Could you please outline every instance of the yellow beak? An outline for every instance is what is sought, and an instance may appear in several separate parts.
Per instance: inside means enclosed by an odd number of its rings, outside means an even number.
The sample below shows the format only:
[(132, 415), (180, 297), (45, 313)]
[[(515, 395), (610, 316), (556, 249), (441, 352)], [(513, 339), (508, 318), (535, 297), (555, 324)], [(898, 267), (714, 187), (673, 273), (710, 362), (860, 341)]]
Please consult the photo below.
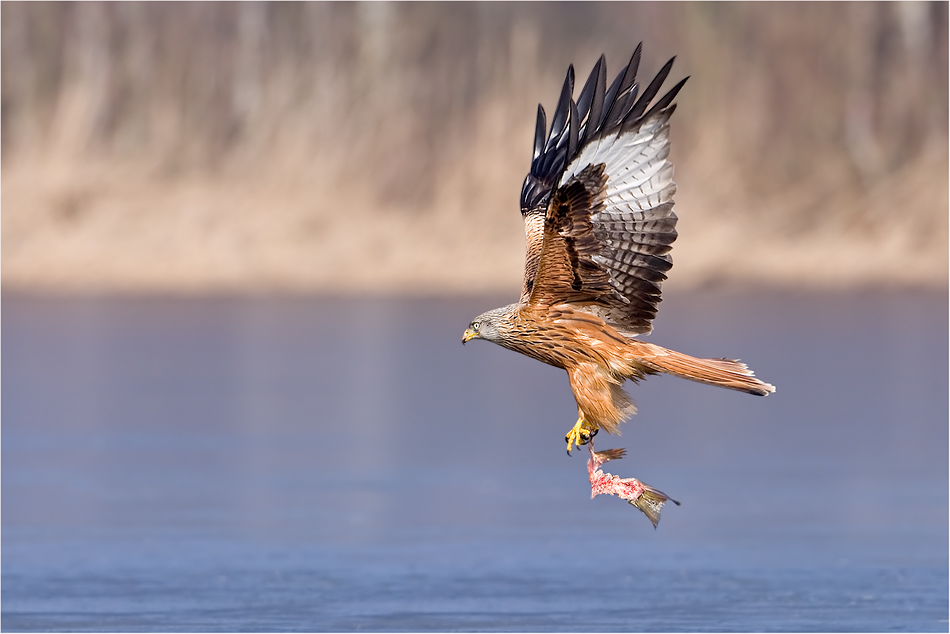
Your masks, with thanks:
[(470, 329), (466, 329), (463, 338), (462, 343), (464, 344), (472, 339), (477, 337), (478, 333)]

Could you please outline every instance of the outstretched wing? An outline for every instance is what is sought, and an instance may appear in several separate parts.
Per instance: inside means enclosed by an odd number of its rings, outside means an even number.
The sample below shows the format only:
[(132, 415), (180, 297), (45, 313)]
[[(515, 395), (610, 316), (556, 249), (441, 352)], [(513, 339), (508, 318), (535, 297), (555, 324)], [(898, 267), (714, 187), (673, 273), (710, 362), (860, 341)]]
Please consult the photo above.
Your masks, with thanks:
[(546, 142), (546, 120), (544, 108), (539, 104), (538, 109), (531, 169), (524, 182), (521, 195), (521, 211), (525, 225), (526, 251), (524, 283), (521, 298), (522, 303), (527, 302), (532, 291), (539, 264), (544, 234), (544, 221), (550, 197), (559, 177), (565, 171), (570, 154), (570, 130), (577, 127), (571, 125), (570, 115), (577, 116), (572, 99), (574, 77), (573, 66), (570, 65), (549, 135)]
[(668, 253), (677, 234), (675, 228), (673, 168), (669, 160), (669, 119), (676, 106), (671, 103), (686, 80), (682, 80), (661, 98), (651, 105), (673, 64), (671, 58), (640, 96), (636, 76), (641, 50), (639, 45), (630, 61), (607, 89), (604, 56), (597, 62), (576, 103), (573, 99), (573, 68), (569, 70), (547, 141), (543, 110), (539, 110), (532, 167), (523, 187), (521, 204), (529, 240), (522, 302), (541, 303), (573, 302), (584, 306), (626, 335), (650, 333), (661, 295), (661, 285), (673, 263)]

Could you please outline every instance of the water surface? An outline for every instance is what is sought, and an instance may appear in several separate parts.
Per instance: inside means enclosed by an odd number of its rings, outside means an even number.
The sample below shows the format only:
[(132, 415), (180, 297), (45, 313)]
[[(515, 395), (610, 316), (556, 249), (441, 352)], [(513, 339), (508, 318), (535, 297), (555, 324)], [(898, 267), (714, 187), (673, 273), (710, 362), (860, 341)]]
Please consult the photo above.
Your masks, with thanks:
[(666, 508), (658, 531), (635, 508), (605, 495), (590, 501), (584, 453), (565, 456), (563, 437), (577, 414), (564, 373), (483, 342), (459, 344), (470, 318), (506, 299), (428, 300), (344, 299), (54, 299), (4, 295), (2, 315), (2, 622), (5, 631), (388, 630), (609, 631), (613, 630), (946, 631), (948, 627), (948, 319), (946, 294), (752, 295), (712, 291), (667, 298), (650, 341), (699, 356), (739, 356), (779, 390), (765, 399), (662, 376), (629, 387), (640, 409), (619, 438), (598, 435), (598, 448), (627, 447), (628, 458), (607, 464), (608, 471), (655, 485), (684, 503)]

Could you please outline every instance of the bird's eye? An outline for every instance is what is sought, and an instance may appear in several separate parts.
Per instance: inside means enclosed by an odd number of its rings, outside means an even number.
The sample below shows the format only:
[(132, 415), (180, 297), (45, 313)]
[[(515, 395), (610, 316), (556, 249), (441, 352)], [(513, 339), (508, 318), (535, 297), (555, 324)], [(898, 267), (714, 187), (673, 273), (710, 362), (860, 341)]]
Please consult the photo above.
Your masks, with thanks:
[(473, 322), (471, 326), (474, 331), (478, 331), (479, 330), (480, 322), (476, 321), (474, 322)]

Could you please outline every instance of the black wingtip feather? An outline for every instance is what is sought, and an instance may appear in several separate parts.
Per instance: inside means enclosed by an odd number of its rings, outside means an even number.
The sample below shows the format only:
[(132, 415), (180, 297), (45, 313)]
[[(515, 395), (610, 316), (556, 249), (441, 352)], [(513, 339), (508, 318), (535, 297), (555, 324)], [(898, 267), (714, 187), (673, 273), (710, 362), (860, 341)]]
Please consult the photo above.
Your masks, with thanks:
[(539, 104), (537, 113), (536, 126), (532, 159), (532, 163), (536, 162), (536, 161), (543, 151), (546, 132), (546, 119), (545, 112), (541, 104)]
[(628, 64), (624, 70), (624, 79), (620, 89), (621, 93), (631, 88), (635, 83), (642, 51), (642, 43), (640, 43), (635, 50)]
[(595, 69), (597, 72), (597, 76), (595, 80), (594, 91), (586, 126), (585, 127), (585, 141), (590, 138), (596, 130), (601, 120), (605, 101), (606, 83), (606, 63), (605, 56), (602, 55)]
[(578, 110), (576, 105), (571, 99), (570, 106), (570, 113), (568, 129), (568, 151), (567, 156), (569, 157), (575, 154), (578, 145), (579, 119)]
[(613, 117), (620, 86), (626, 71), (624, 69), (617, 75), (606, 92), (605, 98), (605, 102), (606, 109), (598, 123), (597, 130), (601, 130), (609, 127), (609, 120)]
[(652, 100), (656, 95), (672, 68), (675, 59), (674, 55), (662, 68), (644, 91), (639, 99), (630, 111), (629, 116), (635, 119), (640, 117), (646, 110)]
[(572, 101), (574, 78), (574, 72), (573, 65), (570, 64), (562, 89), (558, 104), (553, 117), (551, 127), (551, 131), (545, 149), (547, 151), (556, 147), (565, 130), (569, 117), (570, 105)]
[(605, 63), (605, 56), (601, 55), (592, 70), (585, 84), (577, 101), (577, 108), (581, 117), (588, 113), (593, 102), (595, 94), (598, 77), (601, 69)]
[(641, 40), (638, 44), (633, 54), (632, 54), (630, 62), (628, 64), (628, 68), (632, 67), (634, 76), (638, 72), (640, 60), (641, 60), (643, 44)]
[(569, 66), (550, 128), (546, 127), (545, 110), (539, 105), (535, 132), (531, 169), (522, 189), (521, 204), (523, 214), (532, 213), (546, 203), (568, 165), (589, 143), (619, 130), (634, 128), (649, 116), (661, 111), (672, 112), (672, 102), (688, 78), (682, 80), (654, 104), (650, 103), (655, 97), (671, 70), (675, 57), (670, 59), (660, 70), (644, 91), (640, 94), (637, 75), (642, 55), (642, 41), (636, 47), (628, 63), (618, 74), (607, 89), (606, 60), (602, 54), (595, 64), (582, 90), (577, 103), (573, 102), (574, 66)]
[(645, 119), (662, 110), (669, 108), (669, 112), (671, 115), (676, 105), (670, 105), (677, 95), (680, 90), (685, 84), (689, 77), (687, 76), (666, 93), (661, 99), (652, 106), (648, 112), (644, 114), (643, 118)]

